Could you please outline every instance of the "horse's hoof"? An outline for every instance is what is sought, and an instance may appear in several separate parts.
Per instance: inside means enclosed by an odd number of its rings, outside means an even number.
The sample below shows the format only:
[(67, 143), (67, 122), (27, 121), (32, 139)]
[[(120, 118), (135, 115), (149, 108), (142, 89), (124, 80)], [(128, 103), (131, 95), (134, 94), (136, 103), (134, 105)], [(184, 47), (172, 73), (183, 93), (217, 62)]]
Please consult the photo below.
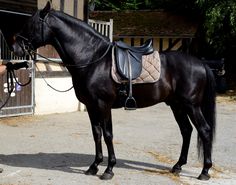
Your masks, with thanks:
[(180, 167), (174, 167), (169, 171), (175, 175), (179, 175), (182, 170), (182, 168)]
[(98, 171), (98, 168), (89, 168), (85, 173), (85, 175), (96, 175)]
[(0, 167), (0, 173), (4, 172), (3, 171), (2, 167), (1, 169)]
[(102, 180), (109, 180), (113, 178), (114, 174), (113, 172), (109, 173), (104, 172), (102, 176), (99, 178)]
[(200, 174), (198, 178), (200, 180), (209, 180), (210, 179), (210, 175), (208, 174)]

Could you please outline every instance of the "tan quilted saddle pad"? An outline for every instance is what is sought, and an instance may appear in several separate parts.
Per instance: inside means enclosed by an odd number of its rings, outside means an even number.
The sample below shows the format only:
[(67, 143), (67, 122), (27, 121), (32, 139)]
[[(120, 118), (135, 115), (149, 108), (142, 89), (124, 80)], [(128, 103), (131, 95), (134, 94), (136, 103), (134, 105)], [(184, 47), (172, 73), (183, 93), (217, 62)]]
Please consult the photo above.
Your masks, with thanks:
[[(153, 53), (148, 55), (144, 55), (142, 58), (142, 71), (140, 77), (139, 77), (136, 79), (132, 80), (132, 84), (147, 83), (153, 83), (158, 81), (160, 77), (161, 67), (159, 52), (158, 51), (154, 51)], [(113, 80), (117, 83), (123, 83), (128, 82), (128, 80), (122, 79), (120, 75), (118, 73), (116, 68), (114, 52), (114, 48), (113, 47), (112, 56), (112, 66), (111, 73)]]

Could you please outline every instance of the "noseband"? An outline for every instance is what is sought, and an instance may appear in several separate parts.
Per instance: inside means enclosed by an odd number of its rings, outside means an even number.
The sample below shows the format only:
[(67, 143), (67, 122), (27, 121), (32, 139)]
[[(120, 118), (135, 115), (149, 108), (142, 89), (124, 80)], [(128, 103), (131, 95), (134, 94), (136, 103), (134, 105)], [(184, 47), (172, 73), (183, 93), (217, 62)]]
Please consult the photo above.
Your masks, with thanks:
[(22, 40), (20, 45), (25, 53), (27, 53), (32, 49), (33, 49), (32, 41), (33, 39), (30, 40), (23, 36), (19, 34), (18, 35), (17, 33), (16, 38), (20, 38)]

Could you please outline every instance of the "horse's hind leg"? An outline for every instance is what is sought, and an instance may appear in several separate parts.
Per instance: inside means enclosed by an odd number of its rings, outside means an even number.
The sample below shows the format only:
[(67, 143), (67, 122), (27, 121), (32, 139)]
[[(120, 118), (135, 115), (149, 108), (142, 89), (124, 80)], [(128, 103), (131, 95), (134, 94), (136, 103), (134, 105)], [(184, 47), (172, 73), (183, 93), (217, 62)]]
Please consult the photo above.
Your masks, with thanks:
[(207, 180), (211, 177), (210, 176), (208, 172), (209, 170), (212, 166), (211, 152), (212, 146), (211, 129), (207, 122), (206, 121), (203, 115), (200, 107), (196, 106), (191, 106), (190, 109), (189, 116), (192, 122), (196, 128), (198, 132), (199, 136), (202, 141), (203, 146), (204, 162), (203, 170), (202, 171), (198, 178), (198, 179), (203, 180)]
[(187, 163), (187, 158), (188, 154), (191, 135), (193, 129), (187, 115), (186, 111), (184, 111), (184, 108), (179, 106), (175, 104), (176, 105), (171, 105), (171, 108), (173, 112), (175, 118), (179, 126), (181, 133), (183, 141), (182, 146), (181, 153), (178, 161), (173, 167), (171, 171), (173, 173), (178, 174), (182, 170), (181, 166)]

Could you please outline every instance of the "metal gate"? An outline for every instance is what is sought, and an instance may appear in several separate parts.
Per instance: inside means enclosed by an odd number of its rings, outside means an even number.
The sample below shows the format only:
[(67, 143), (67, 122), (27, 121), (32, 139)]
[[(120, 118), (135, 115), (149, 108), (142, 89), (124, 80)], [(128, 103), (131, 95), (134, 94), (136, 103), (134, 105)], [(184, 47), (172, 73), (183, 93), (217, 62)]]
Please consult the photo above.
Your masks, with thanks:
[[(14, 116), (19, 115), (33, 114), (34, 112), (34, 83), (35, 79), (34, 70), (34, 65), (33, 61), (26, 60), (29, 62), (29, 68), (27, 69), (20, 69), (16, 71), (15, 70), (16, 78), (16, 79), (19, 83), (24, 84), (28, 82), (29, 78), (31, 78), (31, 82), (29, 85), (25, 86), (21, 86), (14, 82), (14, 89), (7, 103), (0, 111), (0, 117)], [(2, 35), (0, 31), (0, 64), (3, 63), (11, 62), (13, 63), (25, 61), (28, 57), (22, 58), (15, 57), (9, 50), (3, 36)], [(8, 99), (9, 93), (8, 95), (7, 80), (7, 75), (6, 73), (2, 75), (0, 75), (0, 106)]]

